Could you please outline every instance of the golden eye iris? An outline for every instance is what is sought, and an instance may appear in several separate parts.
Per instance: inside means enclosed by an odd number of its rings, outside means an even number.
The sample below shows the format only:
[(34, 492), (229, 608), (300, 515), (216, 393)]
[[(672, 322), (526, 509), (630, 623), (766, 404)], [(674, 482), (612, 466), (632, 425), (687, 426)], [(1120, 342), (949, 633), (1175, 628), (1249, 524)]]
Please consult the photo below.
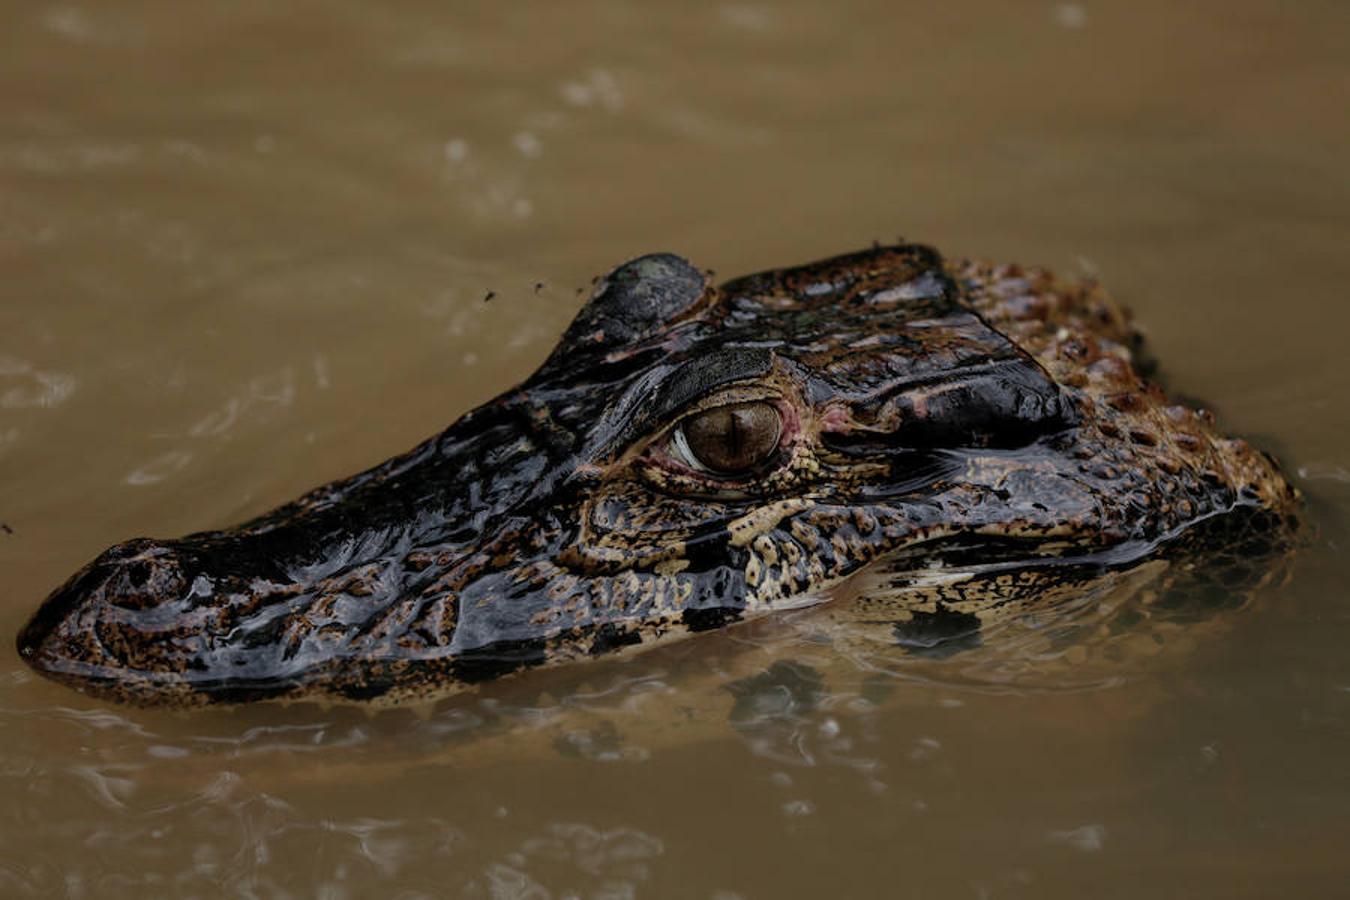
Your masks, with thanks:
[(684, 420), (676, 431), (676, 445), (695, 466), (716, 474), (728, 475), (746, 472), (765, 462), (777, 450), (782, 430), (780, 415), (775, 406), (764, 402), (747, 402), (718, 407), (693, 415)]

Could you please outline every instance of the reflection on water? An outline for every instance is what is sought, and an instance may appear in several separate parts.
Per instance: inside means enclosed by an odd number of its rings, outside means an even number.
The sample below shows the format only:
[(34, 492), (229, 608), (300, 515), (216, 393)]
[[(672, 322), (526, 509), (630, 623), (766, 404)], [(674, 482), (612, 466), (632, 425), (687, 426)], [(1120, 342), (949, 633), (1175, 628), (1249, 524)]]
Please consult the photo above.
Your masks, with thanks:
[[(654, 652), (640, 662), (603, 663), (544, 682), (506, 684), (426, 710), (370, 713), (349, 708), (265, 707), (169, 718), (117, 709), (56, 706), (5, 714), (7, 731), (23, 738), (8, 750), (7, 788), (35, 822), (42, 822), (45, 802), (60, 796), (67, 827), (16, 831), (8, 840), (14, 858), (39, 858), (58, 833), (83, 848), (78, 861), (57, 853), (52, 863), (15, 871), (15, 885), (38, 891), (78, 882), (94, 894), (151, 886), (178, 893), (219, 888), (273, 894), (306, 885), (341, 892), (445, 864), (459, 876), (449, 881), (469, 896), (528, 896), (543, 889), (623, 896), (647, 881), (672, 832), (660, 813), (656, 831), (547, 819), (551, 806), (571, 801), (578, 765), (602, 767), (581, 775), (607, 791), (604, 769), (619, 765), (630, 779), (662, 778), (658, 754), (688, 753), (704, 765), (749, 768), (764, 794), (757, 814), (781, 816), (785, 826), (838, 802), (839, 781), (875, 799), (901, 794), (913, 814), (925, 810), (921, 772), (948, 769), (942, 739), (924, 732), (889, 737), (884, 718), (915, 704), (957, 713), (988, 698), (946, 684), (945, 660), (928, 674), (931, 689), (899, 696), (891, 674), (835, 654), (818, 638), (819, 616), (799, 615), (791, 622), (766, 622), (704, 643)], [(465, 781), (498, 787), (468, 793), (480, 817), (425, 791), (428, 784), (443, 783), (450, 797), (465, 791)], [(552, 801), (508, 788), (521, 766), (542, 777)], [(1047, 841), (1100, 844), (1099, 826), (1047, 832)], [(143, 881), (146, 865), (156, 866), (157, 880)], [(812, 773), (821, 769), (833, 773), (823, 784)]]
[(1009, 623), (954, 653), (874, 646), (826, 607), (636, 656), (503, 682), (432, 707), (379, 711), (297, 704), (179, 714), (107, 707), (32, 676), (12, 653), (0, 661), (0, 892), (7, 896), (777, 897), (1326, 894), (1344, 884), (1350, 685), (1345, 563), (1347, 489), (1345, 310), (1347, 22), (1338, 5), (1057, 4), (1012, 8), (980, 2), (898, 12), (866, 4), (711, 4), (636, 11), (610, 1), (460, 10), (423, 2), (385, 9), (244, 2), (190, 15), (149, 0), (128, 4), (18, 3), (0, 48), (0, 558), (9, 635), (49, 590), (105, 546), (137, 534), (172, 535), (229, 524), (405, 449), (530, 371), (546, 354), (596, 273), (637, 252), (672, 249), (726, 275), (812, 259), (901, 234), (964, 253), (1096, 272), (1140, 313), (1168, 379), (1286, 458), (1308, 495), (1309, 527), (1292, 565), (1248, 584), (1243, 609), (1192, 617), (1165, 602), (1175, 568), (1145, 567)]

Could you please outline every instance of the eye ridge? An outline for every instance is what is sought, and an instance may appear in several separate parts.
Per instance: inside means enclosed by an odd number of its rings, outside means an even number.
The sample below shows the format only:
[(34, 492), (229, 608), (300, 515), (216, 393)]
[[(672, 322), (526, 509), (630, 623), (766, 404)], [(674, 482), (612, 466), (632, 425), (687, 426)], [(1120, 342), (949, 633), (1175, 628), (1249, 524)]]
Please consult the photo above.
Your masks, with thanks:
[(690, 416), (680, 423), (675, 431), (676, 447), (687, 460), (706, 472), (715, 475), (736, 475), (748, 473), (771, 458), (780, 445), (783, 431), (782, 415), (773, 404), (760, 401), (750, 401), (711, 408)]

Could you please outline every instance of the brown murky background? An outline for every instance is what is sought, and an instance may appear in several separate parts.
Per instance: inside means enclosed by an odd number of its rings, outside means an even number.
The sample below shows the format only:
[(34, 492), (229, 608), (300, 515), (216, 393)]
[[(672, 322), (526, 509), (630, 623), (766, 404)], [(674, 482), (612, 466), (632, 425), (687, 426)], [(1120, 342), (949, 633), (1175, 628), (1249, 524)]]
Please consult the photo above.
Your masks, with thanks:
[(1350, 895), (1350, 610), (1346, 597), (1350, 456), (1346, 327), (1350, 324), (1350, 17), (1343, 2), (815, 4), (437, 3), (11, 3), (0, 34), (0, 631), (9, 638), (46, 593), (109, 543), (138, 534), (170, 535), (228, 524), (409, 447), (540, 363), (594, 275), (639, 252), (672, 249), (726, 276), (831, 254), (902, 235), (960, 253), (1097, 272), (1144, 320), (1173, 385), (1216, 402), (1229, 425), (1279, 451), (1308, 494), (1312, 534), (1289, 579), (1178, 652), (998, 687), (949, 669), (857, 673), (804, 694), (790, 683), (832, 666), (816, 647), (812, 669), (786, 667), (734, 721), (682, 728), (676, 711), (726, 699), (722, 667), (754, 636), (709, 635), (701, 648), (526, 683), (417, 714), (272, 707), (189, 715), (111, 709), (32, 676), (8, 648), (0, 659), (0, 895), (91, 897), (989, 897)]

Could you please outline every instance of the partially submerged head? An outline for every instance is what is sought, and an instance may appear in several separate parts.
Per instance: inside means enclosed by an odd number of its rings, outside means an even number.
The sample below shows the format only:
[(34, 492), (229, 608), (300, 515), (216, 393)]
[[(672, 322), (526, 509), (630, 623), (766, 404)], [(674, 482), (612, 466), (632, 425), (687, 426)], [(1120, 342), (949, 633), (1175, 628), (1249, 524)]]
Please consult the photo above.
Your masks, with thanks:
[(1112, 551), (1135, 555), (1193, 521), (1241, 506), (1279, 508), (1289, 492), (1264, 456), (1212, 436), (1203, 418), (1171, 406), (1130, 372), (1124, 320), (1075, 321), (1033, 304), (1007, 308), (1008, 327), (994, 328), (989, 283), (968, 280), (928, 248), (901, 245), (742, 278), (716, 288), (684, 260), (667, 254), (639, 258), (609, 273), (539, 372), (404, 456), (316, 491), (240, 527), (167, 541), (134, 540), (108, 550), (51, 596), (18, 638), (23, 657), (46, 674), (122, 700), (183, 703), (322, 694), (359, 699), (394, 699), (442, 692), (516, 669), (650, 643), (817, 600), (828, 586), (896, 553), (957, 548), (965, 558), (1039, 563)]

